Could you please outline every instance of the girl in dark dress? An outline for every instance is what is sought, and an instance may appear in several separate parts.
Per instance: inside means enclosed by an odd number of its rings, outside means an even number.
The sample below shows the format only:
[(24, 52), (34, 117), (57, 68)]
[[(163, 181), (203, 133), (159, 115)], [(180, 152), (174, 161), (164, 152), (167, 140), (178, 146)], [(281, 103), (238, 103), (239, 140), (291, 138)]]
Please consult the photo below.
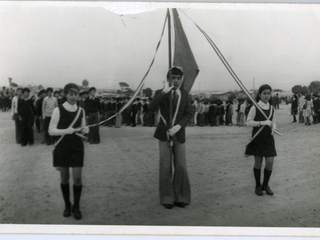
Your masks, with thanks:
[[(61, 141), (58, 140), (53, 156), (53, 165), (59, 169), (61, 178), (61, 189), (65, 203), (65, 209), (62, 216), (67, 217), (71, 216), (72, 211), (74, 215), (74, 218), (78, 220), (82, 218), (82, 216), (79, 205), (82, 188), (82, 170), (84, 158), (84, 148), (83, 141), (80, 136), (78, 129), (83, 128), (82, 133), (88, 133), (88, 129), (85, 125), (85, 114), (83, 109), (76, 104), (79, 98), (79, 88), (76, 84), (70, 83), (64, 87), (66, 102), (54, 109), (49, 127), (49, 134), (55, 136), (59, 136), (63, 137)], [(72, 168), (72, 172), (74, 185), (73, 184), (74, 202), (72, 206), (70, 201), (69, 172), (69, 168)]]
[[(262, 85), (259, 89), (258, 94), (256, 100), (258, 104), (269, 118), (269, 120), (265, 118), (263, 114), (254, 106), (252, 106), (249, 112), (247, 120), (247, 126), (253, 126), (252, 137), (252, 141), (248, 145), (245, 154), (248, 156), (253, 154), (255, 161), (253, 169), (256, 183), (255, 192), (258, 196), (263, 196), (263, 190), (269, 195), (274, 195), (268, 184), (272, 171), (274, 161), (274, 157), (277, 156), (273, 134), (273, 132), (276, 128), (275, 110), (274, 109), (270, 102), (272, 89), (269, 85)], [(262, 184), (260, 183), (261, 171), (263, 156), (265, 159), (264, 180)], [(258, 132), (261, 128), (261, 130), (258, 134)]]

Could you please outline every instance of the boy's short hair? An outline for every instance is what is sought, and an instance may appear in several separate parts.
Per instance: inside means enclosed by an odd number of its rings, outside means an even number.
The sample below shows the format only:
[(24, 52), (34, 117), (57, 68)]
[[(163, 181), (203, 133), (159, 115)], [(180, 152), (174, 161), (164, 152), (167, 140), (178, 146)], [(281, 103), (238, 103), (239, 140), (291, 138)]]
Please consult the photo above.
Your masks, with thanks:
[(78, 94), (81, 96), (85, 95), (86, 94), (88, 93), (86, 91), (82, 91)]
[(80, 91), (80, 90), (79, 86), (73, 83), (68, 83), (70, 84), (65, 85), (63, 92), (64, 92), (66, 96), (70, 91), (73, 92), (79, 93)]
[(20, 91), (24, 90), (20, 87), (15, 90), (17, 91), (22, 90)]
[(47, 92), (43, 89), (39, 91), (37, 95), (39, 98), (43, 93)]
[(50, 87), (46, 89), (47, 94), (49, 92), (53, 92), (53, 89)]
[(23, 88), (22, 91), (22, 93), (26, 92), (30, 93), (30, 89), (28, 88)]
[(177, 67), (173, 67), (170, 69), (169, 70), (167, 74), (167, 79), (169, 79), (169, 76), (172, 75), (178, 75), (182, 77), (183, 75), (182, 69), (181, 69)]
[(96, 91), (96, 88), (95, 87), (91, 87), (90, 89), (89, 87), (88, 93), (90, 93), (92, 91)]
[(55, 94), (59, 94), (61, 93), (57, 90), (56, 89), (53, 93), (55, 96)]

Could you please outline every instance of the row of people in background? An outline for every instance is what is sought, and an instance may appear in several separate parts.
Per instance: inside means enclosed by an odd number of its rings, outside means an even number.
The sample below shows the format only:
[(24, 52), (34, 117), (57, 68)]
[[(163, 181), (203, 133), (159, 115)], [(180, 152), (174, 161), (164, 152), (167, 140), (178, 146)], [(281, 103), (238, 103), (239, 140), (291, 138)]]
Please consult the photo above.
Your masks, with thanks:
[(227, 105), (227, 109), (224, 108), (223, 103), (221, 100), (206, 101), (204, 100), (197, 100), (191, 102), (194, 109), (194, 116), (191, 120), (190, 125), (191, 126), (197, 125), (202, 127), (205, 126), (217, 126), (222, 125), (226, 123), (226, 125), (232, 125), (232, 120), (230, 123), (230, 106), (228, 101)]
[[(16, 142), (24, 146), (34, 144), (33, 128), (34, 124), (38, 133), (44, 133), (41, 142), (50, 145), (56, 143), (56, 137), (50, 136), (49, 131), (48, 132), (53, 110), (57, 107), (62, 105), (66, 100), (63, 91), (55, 91), (51, 88), (40, 90), (36, 99), (30, 97), (30, 89), (26, 88), (18, 88), (15, 93), (11, 101), (12, 118), (15, 122), (16, 132)], [(120, 118), (111, 117), (115, 115), (127, 102), (131, 98), (111, 98), (111, 99), (96, 97), (96, 90), (93, 86), (88, 92), (82, 91), (78, 103), (85, 111), (87, 125), (96, 125), (91, 127), (88, 136), (88, 142), (91, 144), (100, 144), (99, 122), (112, 118), (104, 123), (105, 126), (119, 126), (122, 124), (129, 125), (133, 127), (140, 123), (143, 126), (155, 126), (157, 122), (155, 114), (148, 112), (148, 105), (152, 98), (144, 99), (138, 98), (127, 108), (121, 113)]]
[(33, 128), (35, 124), (38, 133), (44, 133), (42, 143), (46, 143), (48, 145), (54, 144), (54, 139), (48, 134), (48, 130), (51, 117), (53, 110), (65, 101), (62, 96), (59, 95), (58, 99), (53, 96), (53, 89), (49, 88), (46, 90), (40, 90), (37, 96), (37, 100), (30, 96), (30, 88), (18, 88), (16, 91), (14, 96), (11, 101), (11, 108), (12, 118), (15, 122), (16, 142), (17, 144), (21, 144), (22, 146), (26, 146), (27, 144), (32, 145), (34, 144), (34, 135)]
[[(291, 114), (293, 117), (293, 122), (296, 122), (303, 123), (306, 125), (316, 124), (320, 122), (320, 100), (318, 96), (318, 93), (308, 94), (305, 95), (301, 93), (297, 93), (299, 94), (295, 94), (292, 96), (291, 107)], [(297, 121), (296, 115), (298, 115), (298, 119)]]
[(233, 124), (233, 115), (235, 111), (236, 115), (236, 126), (244, 126), (249, 111), (252, 105), (252, 101), (242, 99), (238, 99), (237, 108), (234, 110), (234, 102), (230, 100), (226, 100), (225, 104), (220, 100), (216, 100), (210, 101), (200, 100), (192, 101), (192, 105), (194, 109), (194, 116), (192, 120), (191, 118), (190, 126), (198, 125), (199, 126), (217, 126), (221, 125), (232, 126)]

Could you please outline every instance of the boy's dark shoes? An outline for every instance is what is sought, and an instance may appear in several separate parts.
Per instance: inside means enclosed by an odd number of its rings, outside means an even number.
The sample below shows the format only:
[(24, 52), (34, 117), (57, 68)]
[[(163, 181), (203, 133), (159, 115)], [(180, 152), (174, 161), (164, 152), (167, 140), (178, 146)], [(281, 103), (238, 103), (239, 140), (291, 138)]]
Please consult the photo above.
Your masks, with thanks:
[(263, 196), (262, 188), (260, 186), (255, 188), (255, 193), (259, 196)]
[(171, 204), (161, 204), (167, 209), (172, 209), (173, 207), (173, 205)]
[(264, 187), (266, 186), (262, 186), (262, 191), (266, 191), (267, 195), (271, 195), (270, 196), (274, 195), (273, 191), (271, 190), (269, 186)]
[(179, 202), (175, 202), (174, 205), (179, 206), (177, 207), (183, 208), (187, 205), (189, 205), (187, 203)]

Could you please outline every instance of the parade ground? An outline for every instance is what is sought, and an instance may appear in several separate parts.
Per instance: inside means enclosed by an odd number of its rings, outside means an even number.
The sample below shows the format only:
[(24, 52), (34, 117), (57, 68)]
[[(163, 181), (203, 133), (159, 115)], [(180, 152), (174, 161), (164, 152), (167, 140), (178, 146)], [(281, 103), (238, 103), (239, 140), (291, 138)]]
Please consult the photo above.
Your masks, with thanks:
[(269, 185), (276, 195), (259, 197), (254, 193), (255, 183), (253, 175), (253, 157), (246, 158), (244, 154), (245, 146), (250, 138), (251, 128), (234, 126), (206, 127), (187, 127), (187, 161), (192, 193), (192, 204), (184, 208), (165, 209), (159, 202), (158, 191), (159, 163), (158, 142), (153, 137), (154, 127), (124, 127), (118, 128), (100, 127), (101, 144), (95, 145), (85, 144), (85, 165), (83, 169), (83, 193), (81, 199), (82, 220), (78, 221), (72, 217), (68, 218), (63, 217), (64, 204), (60, 188), (59, 172), (52, 166), (52, 147), (41, 143), (41, 135), (35, 132), (35, 145), (23, 147), (15, 143), (14, 132), (14, 125), (9, 112), (0, 112), (0, 224), (50, 224), (123, 225), (186, 226), (306, 227), (319, 227), (320, 195), (319, 140), (320, 124), (308, 126), (300, 123), (292, 123), (292, 117), (288, 113), (288, 105), (280, 105), (280, 109), (276, 111), (278, 129), (284, 136), (275, 136), (277, 153), (278, 153)]

